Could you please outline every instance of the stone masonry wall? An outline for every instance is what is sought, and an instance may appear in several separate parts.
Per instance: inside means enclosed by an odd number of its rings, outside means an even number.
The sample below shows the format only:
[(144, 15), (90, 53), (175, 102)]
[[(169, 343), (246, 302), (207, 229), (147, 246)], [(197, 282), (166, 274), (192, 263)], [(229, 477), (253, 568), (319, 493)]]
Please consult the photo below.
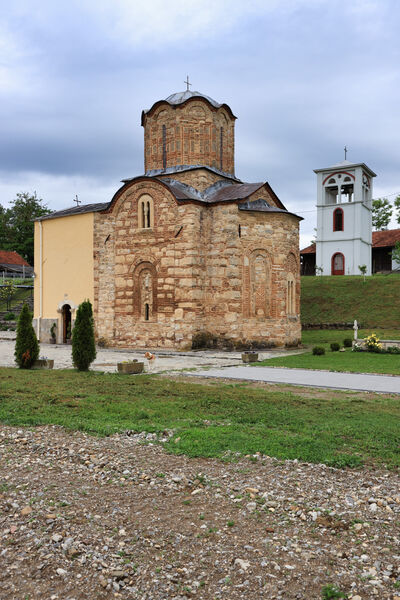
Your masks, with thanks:
[(230, 116), (225, 108), (214, 109), (206, 99), (194, 98), (181, 105), (171, 106), (166, 102), (161, 104), (152, 112), (144, 116), (144, 149), (145, 171), (180, 165), (191, 165), (202, 164), (220, 169), (225, 172), (234, 173), (234, 119)]
[[(175, 199), (165, 187), (159, 183), (146, 181), (130, 186), (118, 200), (110, 214), (96, 214), (95, 252), (97, 272), (95, 283), (95, 309), (96, 331), (99, 337), (105, 337), (111, 345), (139, 347), (183, 347), (190, 344), (192, 330), (202, 304), (201, 298), (202, 294), (199, 264), (199, 207), (194, 204), (178, 205)], [(150, 195), (154, 203), (154, 227), (142, 230), (138, 225), (138, 203), (143, 194)], [(143, 310), (143, 293), (149, 296), (150, 315), (147, 321)]]
[[(113, 346), (152, 348), (159, 347), (190, 348), (193, 336), (200, 332), (208, 332), (222, 339), (264, 345), (295, 344), (300, 337), (299, 301), (300, 289), (298, 239), (298, 220), (288, 214), (239, 211), (237, 203), (223, 203), (215, 205), (202, 205), (198, 203), (179, 203), (162, 184), (155, 181), (134, 182), (121, 196), (109, 214), (95, 214), (95, 318), (97, 335), (108, 339)], [(154, 226), (145, 230), (139, 227), (138, 204), (144, 194), (154, 200)], [(296, 308), (293, 315), (288, 315), (288, 275), (294, 278)], [(254, 195), (254, 200), (262, 196), (262, 190)]]

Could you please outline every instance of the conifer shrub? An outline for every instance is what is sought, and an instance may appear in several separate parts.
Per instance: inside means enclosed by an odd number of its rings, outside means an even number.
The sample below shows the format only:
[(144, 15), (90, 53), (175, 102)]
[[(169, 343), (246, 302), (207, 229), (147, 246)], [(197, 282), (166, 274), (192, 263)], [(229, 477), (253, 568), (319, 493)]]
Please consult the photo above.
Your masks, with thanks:
[(343, 346), (347, 348), (351, 348), (352, 346), (352, 339), (350, 338), (345, 338), (343, 341)]
[(314, 348), (313, 346), (312, 353), (314, 355), (324, 355), (325, 353), (325, 349), (324, 347), (316, 346)]
[(19, 368), (30, 369), (39, 356), (39, 344), (34, 330), (32, 324), (32, 315), (27, 304), (24, 303), (18, 321), (14, 357)]
[(340, 349), (340, 344), (336, 342), (334, 342), (330, 344), (330, 347), (332, 352), (339, 351)]
[(79, 305), (77, 310), (75, 322), (72, 332), (72, 357), (74, 366), (80, 371), (87, 371), (90, 365), (96, 357), (95, 339), (92, 306), (89, 300), (86, 300)]

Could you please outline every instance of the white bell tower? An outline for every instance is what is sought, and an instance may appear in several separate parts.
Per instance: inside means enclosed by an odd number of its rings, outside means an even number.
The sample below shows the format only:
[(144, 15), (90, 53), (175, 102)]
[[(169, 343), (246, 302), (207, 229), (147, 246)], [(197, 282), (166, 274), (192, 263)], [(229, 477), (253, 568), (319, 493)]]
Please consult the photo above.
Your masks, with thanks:
[(371, 275), (372, 221), (372, 200), (373, 178), (377, 175), (363, 163), (353, 163), (346, 160), (330, 167), (316, 170), (317, 178), (317, 227), (316, 250), (316, 267), (322, 267), (322, 275), (360, 275), (359, 266), (366, 265), (367, 269), (366, 274)]

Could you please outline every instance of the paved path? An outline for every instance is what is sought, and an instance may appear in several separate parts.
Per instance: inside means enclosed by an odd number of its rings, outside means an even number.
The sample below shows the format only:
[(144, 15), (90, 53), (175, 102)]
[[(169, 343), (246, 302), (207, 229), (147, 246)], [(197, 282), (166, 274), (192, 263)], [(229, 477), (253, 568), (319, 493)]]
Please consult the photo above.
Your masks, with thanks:
[[(154, 349), (157, 358), (150, 372), (169, 372), (173, 373), (185, 369), (194, 369), (207, 367), (218, 368), (226, 366), (242, 364), (241, 352), (226, 352), (214, 350), (180, 352)], [(117, 362), (135, 359), (144, 361), (146, 372), (148, 368), (147, 360), (143, 358), (145, 350), (114, 349), (110, 348), (104, 349), (97, 348), (97, 358), (91, 366), (91, 370), (110, 372), (117, 372)], [(71, 345), (55, 345), (40, 343), (40, 355), (55, 361), (54, 368), (59, 369), (72, 368)], [(15, 366), (14, 354), (15, 340), (15, 332), (0, 332), (0, 366)], [(283, 349), (267, 351), (259, 353), (260, 360), (299, 353), (299, 350), (287, 350)]]
[(400, 376), (394, 376), (348, 373), (344, 373), (298, 369), (244, 366), (240, 365), (228, 367), (221, 369), (211, 369), (189, 373), (188, 374), (197, 376), (257, 381), (315, 387), (353, 390), (400, 394)]

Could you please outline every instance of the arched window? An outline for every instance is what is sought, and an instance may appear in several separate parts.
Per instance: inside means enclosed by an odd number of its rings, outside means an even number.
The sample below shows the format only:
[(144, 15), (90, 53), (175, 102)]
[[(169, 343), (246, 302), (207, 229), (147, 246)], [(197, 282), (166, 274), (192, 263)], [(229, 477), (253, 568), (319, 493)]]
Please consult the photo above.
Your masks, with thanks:
[(166, 133), (166, 126), (162, 124), (162, 153), (163, 169), (165, 169), (167, 165), (167, 152)]
[(271, 291), (270, 286), (270, 268), (267, 256), (259, 251), (255, 251), (252, 256), (251, 265), (251, 312), (253, 316), (260, 317), (265, 317), (270, 315), (270, 295)]
[(139, 228), (144, 229), (152, 228), (154, 225), (154, 206), (152, 197), (146, 194), (146, 195), (141, 196), (138, 202), (138, 222)]
[(153, 279), (152, 274), (149, 270), (145, 269), (140, 272), (140, 310), (141, 316), (143, 320), (148, 321), (152, 319), (153, 313)]
[(344, 217), (342, 208), (338, 208), (333, 211), (333, 231), (343, 231), (344, 229)]
[(292, 316), (296, 314), (296, 308), (295, 287), (295, 283), (293, 275), (289, 273), (287, 283), (287, 315)]
[(345, 271), (345, 259), (343, 254), (341, 253), (335, 253), (332, 257), (331, 271), (332, 275), (344, 275)]

